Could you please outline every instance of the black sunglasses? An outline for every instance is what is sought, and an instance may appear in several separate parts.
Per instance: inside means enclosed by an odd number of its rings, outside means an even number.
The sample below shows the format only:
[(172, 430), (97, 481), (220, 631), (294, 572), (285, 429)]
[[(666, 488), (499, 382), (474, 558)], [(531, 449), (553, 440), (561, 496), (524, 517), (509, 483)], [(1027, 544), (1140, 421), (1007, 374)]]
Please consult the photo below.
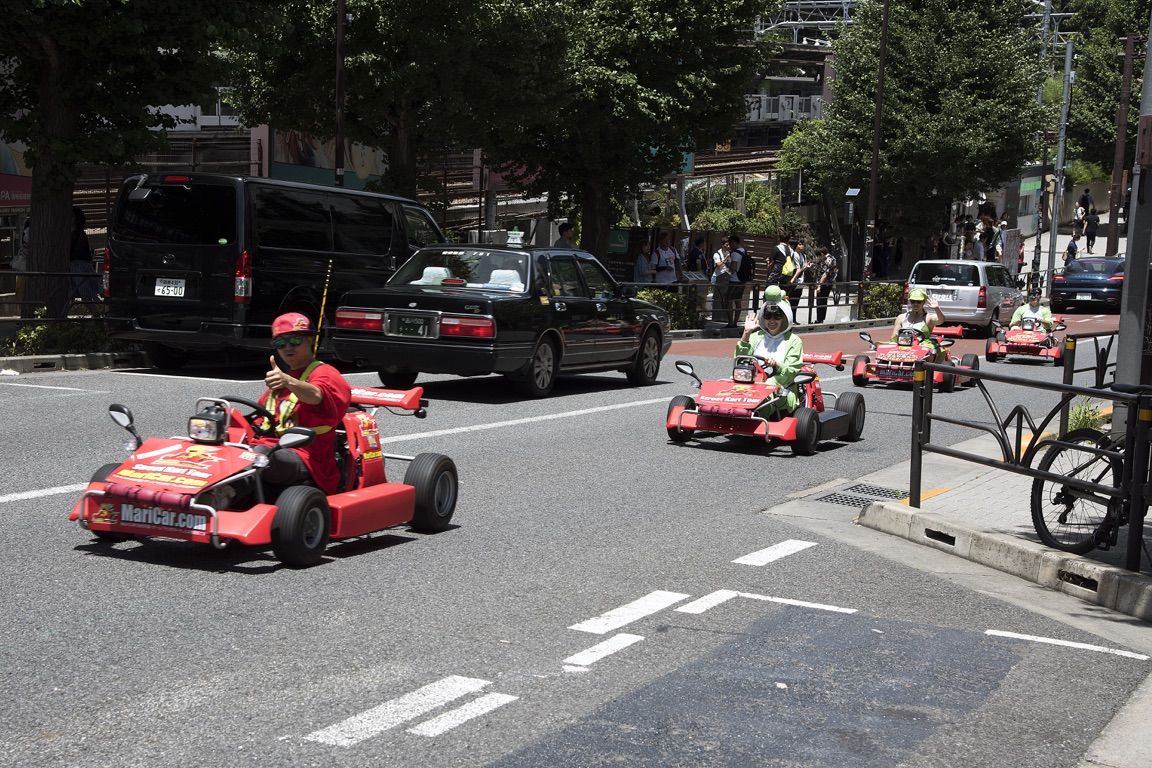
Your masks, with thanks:
[(279, 337), (272, 340), (272, 347), (277, 350), (282, 349), (288, 346), (298, 346), (304, 343), (305, 339), (303, 336), (297, 335)]
[(779, 310), (773, 310), (771, 311), (764, 311), (763, 315), (766, 319), (771, 318), (782, 318), (785, 316), (783, 312)]

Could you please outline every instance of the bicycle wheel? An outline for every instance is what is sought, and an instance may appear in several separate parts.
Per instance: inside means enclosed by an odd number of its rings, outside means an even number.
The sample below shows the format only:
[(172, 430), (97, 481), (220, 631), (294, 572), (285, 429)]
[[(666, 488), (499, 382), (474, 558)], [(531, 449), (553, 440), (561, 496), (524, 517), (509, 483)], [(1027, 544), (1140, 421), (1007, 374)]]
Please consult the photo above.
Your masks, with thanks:
[[(1085, 554), (1097, 546), (1097, 531), (1104, 533), (1112, 523), (1109, 517), (1110, 499), (1078, 491), (1063, 483), (1038, 478), (1033, 480), (1031, 503), (1032, 518), (1036, 532), (1043, 543), (1051, 547), (1077, 554)], [(1097, 455), (1091, 452), (1061, 445), (1051, 445), (1044, 453), (1038, 465), (1038, 469), (1089, 482), (1116, 487), (1120, 485), (1122, 466), (1118, 459)], [(1095, 447), (1105, 435), (1094, 429), (1079, 429), (1067, 433), (1061, 441)]]

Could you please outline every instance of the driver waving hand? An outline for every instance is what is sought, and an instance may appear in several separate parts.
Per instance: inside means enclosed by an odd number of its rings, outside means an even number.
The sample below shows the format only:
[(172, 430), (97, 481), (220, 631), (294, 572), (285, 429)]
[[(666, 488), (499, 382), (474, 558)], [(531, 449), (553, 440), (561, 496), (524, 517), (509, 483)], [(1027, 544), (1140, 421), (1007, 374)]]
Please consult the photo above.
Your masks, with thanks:
[(941, 308), (937, 300), (926, 293), (923, 289), (915, 288), (910, 291), (908, 297), (909, 309), (896, 318), (891, 336), (891, 341), (897, 341), (900, 331), (904, 329), (913, 329), (919, 331), (924, 335), (921, 343), (934, 347), (938, 360), (942, 355), (942, 351), (931, 338), (931, 331), (939, 323), (943, 323), (945, 319)]
[(798, 397), (791, 385), (802, 365), (803, 344), (799, 336), (791, 331), (792, 320), (791, 311), (785, 292), (779, 286), (771, 285), (764, 292), (763, 303), (758, 313), (748, 312), (742, 336), (735, 349), (734, 356), (753, 355), (763, 360), (766, 366), (770, 366), (775, 370), (769, 381), (786, 390), (785, 406), (788, 413), (794, 412), (798, 404)]
[[(311, 481), (327, 494), (335, 493), (339, 482), (339, 471), (335, 460), (336, 440), (335, 428), (340, 424), (351, 400), (351, 386), (334, 367), (315, 359), (314, 344), (316, 333), (309, 318), (299, 313), (287, 313), (276, 318), (272, 325), (274, 355), (270, 359), (270, 368), (265, 376), (266, 391), (259, 400), (260, 405), (276, 416), (276, 438), (268, 437), (257, 439), (255, 451), (270, 453), (270, 462), (262, 476), (265, 482), (281, 487)], [(315, 439), (304, 447), (270, 452), (279, 436), (292, 427), (310, 427), (316, 434)], [(283, 372), (276, 364), (277, 353), (290, 370)]]

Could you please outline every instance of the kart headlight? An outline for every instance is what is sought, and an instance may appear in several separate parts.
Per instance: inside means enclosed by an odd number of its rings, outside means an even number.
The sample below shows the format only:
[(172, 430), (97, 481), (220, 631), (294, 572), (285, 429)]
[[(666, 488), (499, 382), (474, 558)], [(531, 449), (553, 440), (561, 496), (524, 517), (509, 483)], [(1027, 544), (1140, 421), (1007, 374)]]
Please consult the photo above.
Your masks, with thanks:
[(753, 383), (755, 372), (751, 366), (745, 365), (739, 365), (734, 367), (732, 374), (732, 380), (737, 383)]
[(197, 443), (220, 444), (225, 441), (227, 425), (227, 416), (220, 408), (211, 408), (189, 418), (188, 425), (188, 436)]

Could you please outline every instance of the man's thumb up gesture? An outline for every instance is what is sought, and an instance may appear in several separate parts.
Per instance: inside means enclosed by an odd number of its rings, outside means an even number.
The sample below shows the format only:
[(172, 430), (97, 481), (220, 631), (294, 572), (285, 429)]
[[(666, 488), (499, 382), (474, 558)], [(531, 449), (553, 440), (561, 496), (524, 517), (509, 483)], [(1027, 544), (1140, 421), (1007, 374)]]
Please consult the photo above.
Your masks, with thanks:
[(265, 383), (268, 389), (275, 391), (286, 386), (287, 376), (278, 368), (274, 354), (269, 359), (270, 369), (266, 372), (265, 379)]

